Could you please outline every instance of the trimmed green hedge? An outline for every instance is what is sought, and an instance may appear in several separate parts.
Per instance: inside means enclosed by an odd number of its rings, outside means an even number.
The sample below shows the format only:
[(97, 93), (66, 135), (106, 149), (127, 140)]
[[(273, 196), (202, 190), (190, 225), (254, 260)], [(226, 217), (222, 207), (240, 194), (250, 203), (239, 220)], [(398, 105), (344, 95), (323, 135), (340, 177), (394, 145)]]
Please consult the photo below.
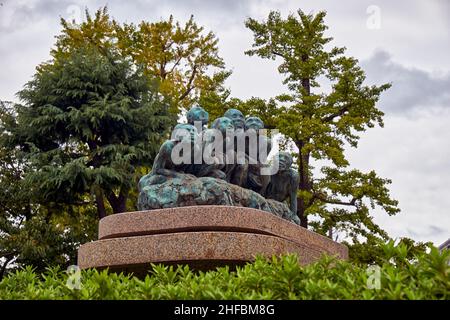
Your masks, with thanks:
[(43, 274), (36, 274), (30, 267), (10, 274), (0, 283), (0, 299), (450, 299), (450, 252), (439, 253), (434, 247), (429, 254), (422, 254), (411, 260), (406, 259), (408, 251), (404, 246), (385, 246), (386, 255), (385, 260), (379, 267), (379, 288), (371, 288), (371, 284), (376, 286), (377, 269), (367, 270), (367, 266), (338, 261), (325, 257), (317, 263), (304, 267), (298, 265), (296, 256), (290, 255), (269, 260), (260, 257), (254, 262), (231, 272), (226, 266), (210, 272), (192, 272), (186, 265), (176, 268), (159, 265), (153, 267), (152, 274), (141, 280), (130, 275), (117, 274), (93, 270), (81, 272), (81, 289), (71, 289), (66, 285), (69, 275), (64, 271), (57, 268), (49, 269)]

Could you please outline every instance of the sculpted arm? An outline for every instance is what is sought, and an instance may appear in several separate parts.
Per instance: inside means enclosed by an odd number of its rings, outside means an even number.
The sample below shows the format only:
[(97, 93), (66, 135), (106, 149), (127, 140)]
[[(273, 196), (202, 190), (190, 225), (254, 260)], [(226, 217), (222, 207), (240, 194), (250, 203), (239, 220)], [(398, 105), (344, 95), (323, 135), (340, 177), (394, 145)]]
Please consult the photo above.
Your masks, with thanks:
[(159, 151), (159, 152), (155, 158), (154, 163), (152, 169), (152, 173), (167, 176), (176, 177), (178, 173), (174, 171), (172, 167), (171, 155), (174, 145), (173, 141), (167, 140), (169, 141), (164, 142)]

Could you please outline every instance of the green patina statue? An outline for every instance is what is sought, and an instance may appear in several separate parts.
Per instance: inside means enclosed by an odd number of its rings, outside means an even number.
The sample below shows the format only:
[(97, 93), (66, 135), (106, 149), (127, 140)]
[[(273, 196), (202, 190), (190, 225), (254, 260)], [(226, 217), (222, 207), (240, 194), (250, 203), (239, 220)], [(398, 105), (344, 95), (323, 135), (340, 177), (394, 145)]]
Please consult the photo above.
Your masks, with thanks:
[(222, 143), (216, 147), (216, 151), (224, 161), (225, 165), (223, 169), (226, 174), (226, 180), (230, 183), (240, 186), (244, 186), (247, 169), (246, 163), (239, 163), (237, 160), (237, 155), (234, 146), (230, 145), (234, 136), (235, 132), (235, 128), (233, 122), (230, 118), (226, 117), (221, 117), (214, 121), (211, 127), (213, 130), (216, 129), (216, 136), (219, 132), (221, 137), (214, 137), (217, 138), (221, 138)]
[(172, 153), (176, 146), (184, 146), (190, 149), (193, 156), (195, 153), (195, 140), (198, 134), (196, 127), (190, 124), (180, 124), (176, 125), (172, 134), (172, 139), (165, 141), (161, 146), (159, 152), (156, 157), (152, 169), (152, 173), (167, 176), (175, 175), (179, 172), (189, 173), (189, 166), (191, 163), (190, 159), (181, 163), (174, 160)]
[(271, 149), (271, 141), (265, 136), (259, 133), (264, 127), (264, 123), (259, 117), (249, 117), (245, 119), (245, 124), (244, 126), (246, 134), (245, 152), (247, 157), (248, 165), (248, 169), (246, 187), (255, 191), (264, 196), (267, 188), (270, 182), (270, 175), (266, 174), (262, 174), (262, 168), (268, 166), (267, 161), (267, 157)]
[(190, 124), (179, 124), (175, 126), (171, 139), (164, 142), (161, 146), (159, 152), (155, 158), (151, 172), (140, 179), (139, 186), (140, 191), (146, 185), (156, 184), (164, 182), (169, 178), (173, 178), (180, 177), (180, 174), (191, 174), (200, 177), (208, 176), (221, 179), (225, 179), (225, 175), (220, 169), (223, 167), (216, 161), (212, 164), (195, 163), (195, 156), (202, 152), (197, 142), (198, 134), (196, 127)]
[[(267, 211), (298, 224), (299, 220), (296, 214), (296, 195), (299, 181), (297, 172), (291, 168), (292, 158), (288, 153), (280, 152), (277, 158), (279, 171), (272, 174), (262, 174), (262, 168), (268, 167), (267, 156), (271, 149), (271, 141), (261, 131), (264, 127), (263, 121), (257, 117), (249, 117), (245, 119), (243, 113), (236, 109), (228, 109), (222, 117), (214, 120), (211, 129), (207, 129), (208, 113), (196, 104), (187, 113), (187, 124), (177, 124), (172, 133), (171, 138), (163, 143), (155, 159), (151, 172), (140, 179), (138, 206), (139, 210), (207, 204), (243, 206)], [(289, 206), (285, 203), (289, 199)]]
[(297, 211), (297, 194), (299, 182), (299, 176), (296, 170), (294, 170), (291, 168), (293, 161), (292, 157), (289, 153), (285, 152), (279, 152), (276, 157), (278, 160), (278, 172), (270, 177), (270, 182), (268, 186), (265, 194), (266, 198), (275, 200), (280, 201), (284, 201), (289, 199), (290, 207), (291, 212), (296, 213)]
[(245, 118), (242, 112), (236, 109), (229, 109), (224, 113), (224, 117), (231, 119), (236, 130), (243, 130), (245, 125)]
[(186, 115), (187, 117), (187, 122), (192, 125), (195, 125), (195, 122), (200, 122), (202, 126), (201, 130), (202, 129), (206, 128), (207, 125), (209, 120), (209, 115), (207, 111), (206, 111), (201, 107), (197, 105), (195, 105), (188, 111)]

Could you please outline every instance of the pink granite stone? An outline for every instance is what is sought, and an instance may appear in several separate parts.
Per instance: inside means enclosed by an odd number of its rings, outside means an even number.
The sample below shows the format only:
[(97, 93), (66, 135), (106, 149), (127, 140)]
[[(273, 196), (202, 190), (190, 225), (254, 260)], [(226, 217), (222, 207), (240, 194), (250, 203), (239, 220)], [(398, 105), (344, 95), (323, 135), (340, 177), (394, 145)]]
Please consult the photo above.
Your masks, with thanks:
[(209, 263), (212, 267), (219, 261), (225, 262), (242, 263), (253, 260), (257, 254), (269, 257), (286, 253), (298, 253), (300, 263), (306, 264), (320, 258), (321, 253), (317, 251), (285, 239), (267, 235), (235, 232), (181, 232), (177, 233), (106, 239), (93, 242), (82, 245), (79, 251), (78, 263), (81, 268), (102, 268), (109, 267), (114, 270), (119, 268), (126, 267), (131, 270), (135, 268), (141, 269), (146, 267), (150, 270), (150, 263), (182, 263), (201, 262), (205, 265)]
[(112, 215), (106, 217), (101, 220), (99, 226), (99, 239), (143, 235), (196, 231), (217, 231), (244, 232), (277, 236), (303, 245), (307, 244), (312, 248), (345, 259), (348, 255), (346, 247), (326, 237), (310, 231), (293, 223), (261, 210), (250, 208), (230, 206), (221, 206), (211, 205), (161, 209), (155, 210), (131, 212)]
[(267, 212), (251, 208), (224, 206), (193, 206), (124, 213), (112, 215), (102, 219), (99, 225), (99, 240), (81, 245), (78, 254), (78, 263), (81, 268), (109, 268), (113, 271), (135, 272), (137, 274), (145, 274), (150, 268), (150, 263), (180, 264), (187, 263), (197, 269), (209, 269), (223, 265), (241, 265), (254, 259), (257, 254), (269, 257), (286, 253), (297, 253), (300, 264), (307, 264), (318, 260), (323, 254), (334, 255), (341, 259), (348, 259), (347, 247)]

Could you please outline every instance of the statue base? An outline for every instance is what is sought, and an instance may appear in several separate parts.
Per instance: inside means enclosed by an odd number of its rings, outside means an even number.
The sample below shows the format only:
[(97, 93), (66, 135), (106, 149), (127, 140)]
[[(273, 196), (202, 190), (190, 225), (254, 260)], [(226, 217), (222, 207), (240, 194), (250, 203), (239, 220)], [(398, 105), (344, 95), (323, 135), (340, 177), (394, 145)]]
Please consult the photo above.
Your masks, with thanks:
[(124, 213), (107, 216), (99, 221), (99, 240), (81, 245), (78, 254), (78, 264), (82, 269), (91, 268), (103, 269), (107, 268), (114, 272), (132, 272), (137, 275), (145, 275), (151, 268), (150, 263), (161, 263), (169, 265), (188, 264), (194, 269), (207, 270), (220, 266), (227, 265), (232, 267), (253, 261), (257, 254), (269, 257), (293, 252), (298, 255), (300, 264), (307, 264), (317, 261), (324, 254), (336, 256), (341, 259), (348, 259), (348, 248), (332, 240), (265, 211), (243, 207), (206, 205)]

